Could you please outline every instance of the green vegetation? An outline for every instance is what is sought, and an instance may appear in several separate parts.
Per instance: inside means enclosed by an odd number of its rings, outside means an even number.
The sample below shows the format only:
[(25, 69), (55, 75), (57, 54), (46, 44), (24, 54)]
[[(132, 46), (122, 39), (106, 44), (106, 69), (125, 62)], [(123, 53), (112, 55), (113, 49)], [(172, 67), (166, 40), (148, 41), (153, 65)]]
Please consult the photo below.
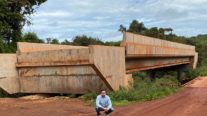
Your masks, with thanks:
[[(166, 75), (162, 78), (157, 78), (153, 81), (149, 78), (147, 73), (135, 73), (134, 75), (133, 73), (134, 82), (133, 87), (132, 89), (128, 89), (122, 88), (121, 90), (114, 92), (109, 93), (109, 95), (111, 98), (114, 105), (125, 105), (129, 103), (136, 102), (140, 102), (152, 100), (156, 99), (161, 98), (174, 93), (179, 90), (179, 89), (181, 85), (178, 81), (177, 79), (172, 76)], [(94, 102), (95, 99), (97, 95), (98, 94), (92, 93), (88, 94), (87, 94), (83, 97), (87, 100)]]
[(38, 43), (43, 43), (45, 42), (41, 39), (39, 39), (39, 37), (35, 34), (37, 33), (31, 32), (27, 32), (29, 33), (25, 33), (20, 41), (25, 42)]
[(192, 70), (188, 70), (187, 75), (189, 77), (191, 78), (189, 79), (193, 79), (200, 76), (207, 76), (207, 66), (200, 66), (196, 69), (194, 70), (190, 69)]
[(14, 98), (21, 97), (26, 95), (30, 95), (29, 94), (23, 93), (12, 94), (12, 95), (9, 94), (0, 88), (0, 98)]
[(194, 77), (197, 76), (195, 77), (200, 76), (207, 76), (207, 34), (203, 34), (205, 35), (199, 35), (195, 37), (191, 37), (189, 42), (190, 44), (195, 46), (196, 48), (197, 53), (198, 51), (198, 65), (196, 70), (191, 70), (190, 74), (192, 75), (190, 76), (194, 75)]
[(16, 46), (16, 42), (21, 41), (22, 35), (22, 29), (25, 24), (31, 24), (29, 16), (34, 13), (36, 8), (46, 1), (47, 0), (0, 0), (0, 36), (1, 34), (0, 40), (2, 44), (3, 41), (3, 45), (0, 48), (3, 49), (1, 52), (15, 52)]
[(90, 45), (103, 45), (104, 43), (104, 42), (97, 38), (89, 37), (85, 36), (87, 35), (84, 35), (80, 36), (76, 36), (73, 40), (72, 44), (75, 45), (87, 46)]
[(105, 42), (105, 45), (110, 46), (120, 46), (121, 42), (122, 41), (114, 41), (116, 42), (111, 41), (109, 42)]
[(9, 96), (9, 94), (2, 90), (0, 90), (0, 98), (4, 98)]

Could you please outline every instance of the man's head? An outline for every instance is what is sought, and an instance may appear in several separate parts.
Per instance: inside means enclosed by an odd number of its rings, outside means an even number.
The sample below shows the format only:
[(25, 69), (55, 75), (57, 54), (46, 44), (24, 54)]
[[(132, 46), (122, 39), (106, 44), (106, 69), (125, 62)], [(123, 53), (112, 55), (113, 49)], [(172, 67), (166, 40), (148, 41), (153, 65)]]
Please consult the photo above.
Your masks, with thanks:
[(104, 97), (106, 96), (106, 90), (101, 90), (101, 96)]

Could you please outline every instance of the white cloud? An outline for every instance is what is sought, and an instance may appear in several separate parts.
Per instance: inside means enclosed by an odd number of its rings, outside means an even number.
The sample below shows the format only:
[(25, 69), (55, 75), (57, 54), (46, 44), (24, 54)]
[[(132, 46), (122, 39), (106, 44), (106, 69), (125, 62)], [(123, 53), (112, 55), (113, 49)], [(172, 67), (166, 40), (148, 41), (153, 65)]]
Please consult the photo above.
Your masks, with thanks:
[(122, 39), (121, 34), (117, 31), (120, 24), (128, 26), (130, 22), (134, 19), (144, 22), (145, 25), (149, 27), (157, 26), (160, 27), (172, 27), (177, 34), (190, 36), (195, 35), (201, 33), (207, 33), (207, 22), (206, 24), (207, 16), (206, 14), (207, 10), (207, 0), (196, 0), (192, 1), (186, 0), (112, 0), (86, 0), (82, 1), (72, 0), (49, 0), (43, 4), (31, 18), (32, 18), (33, 25), (29, 27), (25, 26), (24, 31), (33, 31), (37, 33), (41, 38), (46, 38), (51, 36), (62, 39), (69, 38), (79, 35), (85, 34), (90, 36), (99, 37), (103, 40), (107, 41), (114, 40), (118, 40)]
[(64, 11), (56, 11), (54, 12), (45, 12), (35, 13), (34, 16), (37, 17), (41, 18), (44, 17), (48, 18), (55, 17), (71, 17), (72, 15), (72, 13)]

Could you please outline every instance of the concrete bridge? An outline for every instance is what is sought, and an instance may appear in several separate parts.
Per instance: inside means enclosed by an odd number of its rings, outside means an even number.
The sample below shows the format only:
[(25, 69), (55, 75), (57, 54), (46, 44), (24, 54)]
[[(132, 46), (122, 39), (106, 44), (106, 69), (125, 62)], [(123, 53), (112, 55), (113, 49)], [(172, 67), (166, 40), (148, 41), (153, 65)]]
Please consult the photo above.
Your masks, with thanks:
[(21, 42), (16, 44), (18, 48), (16, 54), (0, 54), (0, 87), (7, 92), (11, 94), (16, 93), (69, 93), (82, 94), (93, 91), (98, 91), (104, 88), (110, 90), (119, 90), (120, 87), (129, 87), (133, 81), (131, 73), (133, 72), (157, 69), (162, 68), (183, 65), (187, 65), (196, 68), (198, 55), (195, 50), (195, 46), (186, 45), (168, 41), (125, 32), (123, 38), (123, 40), (120, 47), (93, 45), (85, 47), (83, 46), (55, 45), (47, 44), (27, 43)]
[(167, 67), (184, 64), (189, 64), (194, 68), (196, 68), (197, 61), (198, 55), (195, 51), (195, 47), (194, 46), (186, 45), (180, 43), (172, 42), (155, 38), (134, 34), (126, 32), (124, 35), (124, 38), (121, 44), (121, 46), (125, 47), (126, 55), (126, 69), (127, 73), (138, 71), (154, 69), (158, 68)]

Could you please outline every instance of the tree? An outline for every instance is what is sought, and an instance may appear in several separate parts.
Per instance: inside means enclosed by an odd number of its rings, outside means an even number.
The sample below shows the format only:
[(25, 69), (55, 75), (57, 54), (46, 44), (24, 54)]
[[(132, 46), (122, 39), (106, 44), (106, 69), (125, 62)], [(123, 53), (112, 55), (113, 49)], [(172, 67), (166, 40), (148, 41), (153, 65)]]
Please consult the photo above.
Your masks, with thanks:
[(104, 46), (105, 45), (110, 46), (120, 46), (121, 42), (122, 41), (108, 41), (110, 42), (105, 42)]
[(142, 22), (140, 24), (137, 20), (133, 20), (129, 27), (130, 28), (126, 31), (140, 34), (143, 34), (146, 30), (146, 28)]
[(173, 29), (171, 28), (164, 28), (165, 33), (166, 32), (170, 32), (171, 35), (173, 31)]
[(76, 36), (73, 40), (73, 44), (76, 45), (84, 46), (93, 45), (103, 45), (104, 43), (104, 42), (97, 38), (89, 37), (85, 36), (87, 35), (84, 35), (80, 36)]
[(58, 39), (55, 39), (55, 38), (51, 40), (50, 44), (60, 44)]
[(61, 43), (61, 44), (66, 45), (72, 45), (72, 43), (66, 39), (62, 42)]
[(198, 59), (198, 65), (201, 66), (206, 67), (207, 65), (207, 51), (206, 53), (207, 49), (207, 34), (203, 34), (205, 35), (199, 35), (195, 37), (188, 38), (187, 40), (191, 40), (192, 45), (194, 45), (196, 49), (196, 52), (197, 50), (199, 56)]
[(2, 37), (0, 35), (0, 53), (3, 53), (4, 51), (4, 46)]
[(152, 37), (159, 38), (159, 31), (157, 27), (153, 27), (149, 29), (145, 32), (145, 35)]
[(50, 38), (46, 38), (47, 45), (48, 44), (50, 44), (52, 39)]
[(122, 25), (120, 25), (119, 31), (123, 33), (124, 32), (126, 31), (126, 27), (125, 27)]
[(158, 38), (163, 39), (167, 38), (165, 36), (165, 32), (164, 28), (159, 28), (158, 33), (159, 31), (159, 35)]
[(21, 37), (22, 32), (21, 31), (24, 25), (26, 24), (30, 24), (29, 16), (34, 13), (36, 8), (46, 1), (47, 0), (1, 0), (0, 3), (0, 35), (2, 35), (4, 40), (4, 43), (9, 44), (12, 42), (15, 46), (15, 42), (17, 42)]
[(36, 34), (37, 33), (29, 32), (25, 34), (24, 33), (23, 40), (20, 41), (22, 41), (36, 43), (44, 43), (44, 40), (40, 39), (39, 38)]

